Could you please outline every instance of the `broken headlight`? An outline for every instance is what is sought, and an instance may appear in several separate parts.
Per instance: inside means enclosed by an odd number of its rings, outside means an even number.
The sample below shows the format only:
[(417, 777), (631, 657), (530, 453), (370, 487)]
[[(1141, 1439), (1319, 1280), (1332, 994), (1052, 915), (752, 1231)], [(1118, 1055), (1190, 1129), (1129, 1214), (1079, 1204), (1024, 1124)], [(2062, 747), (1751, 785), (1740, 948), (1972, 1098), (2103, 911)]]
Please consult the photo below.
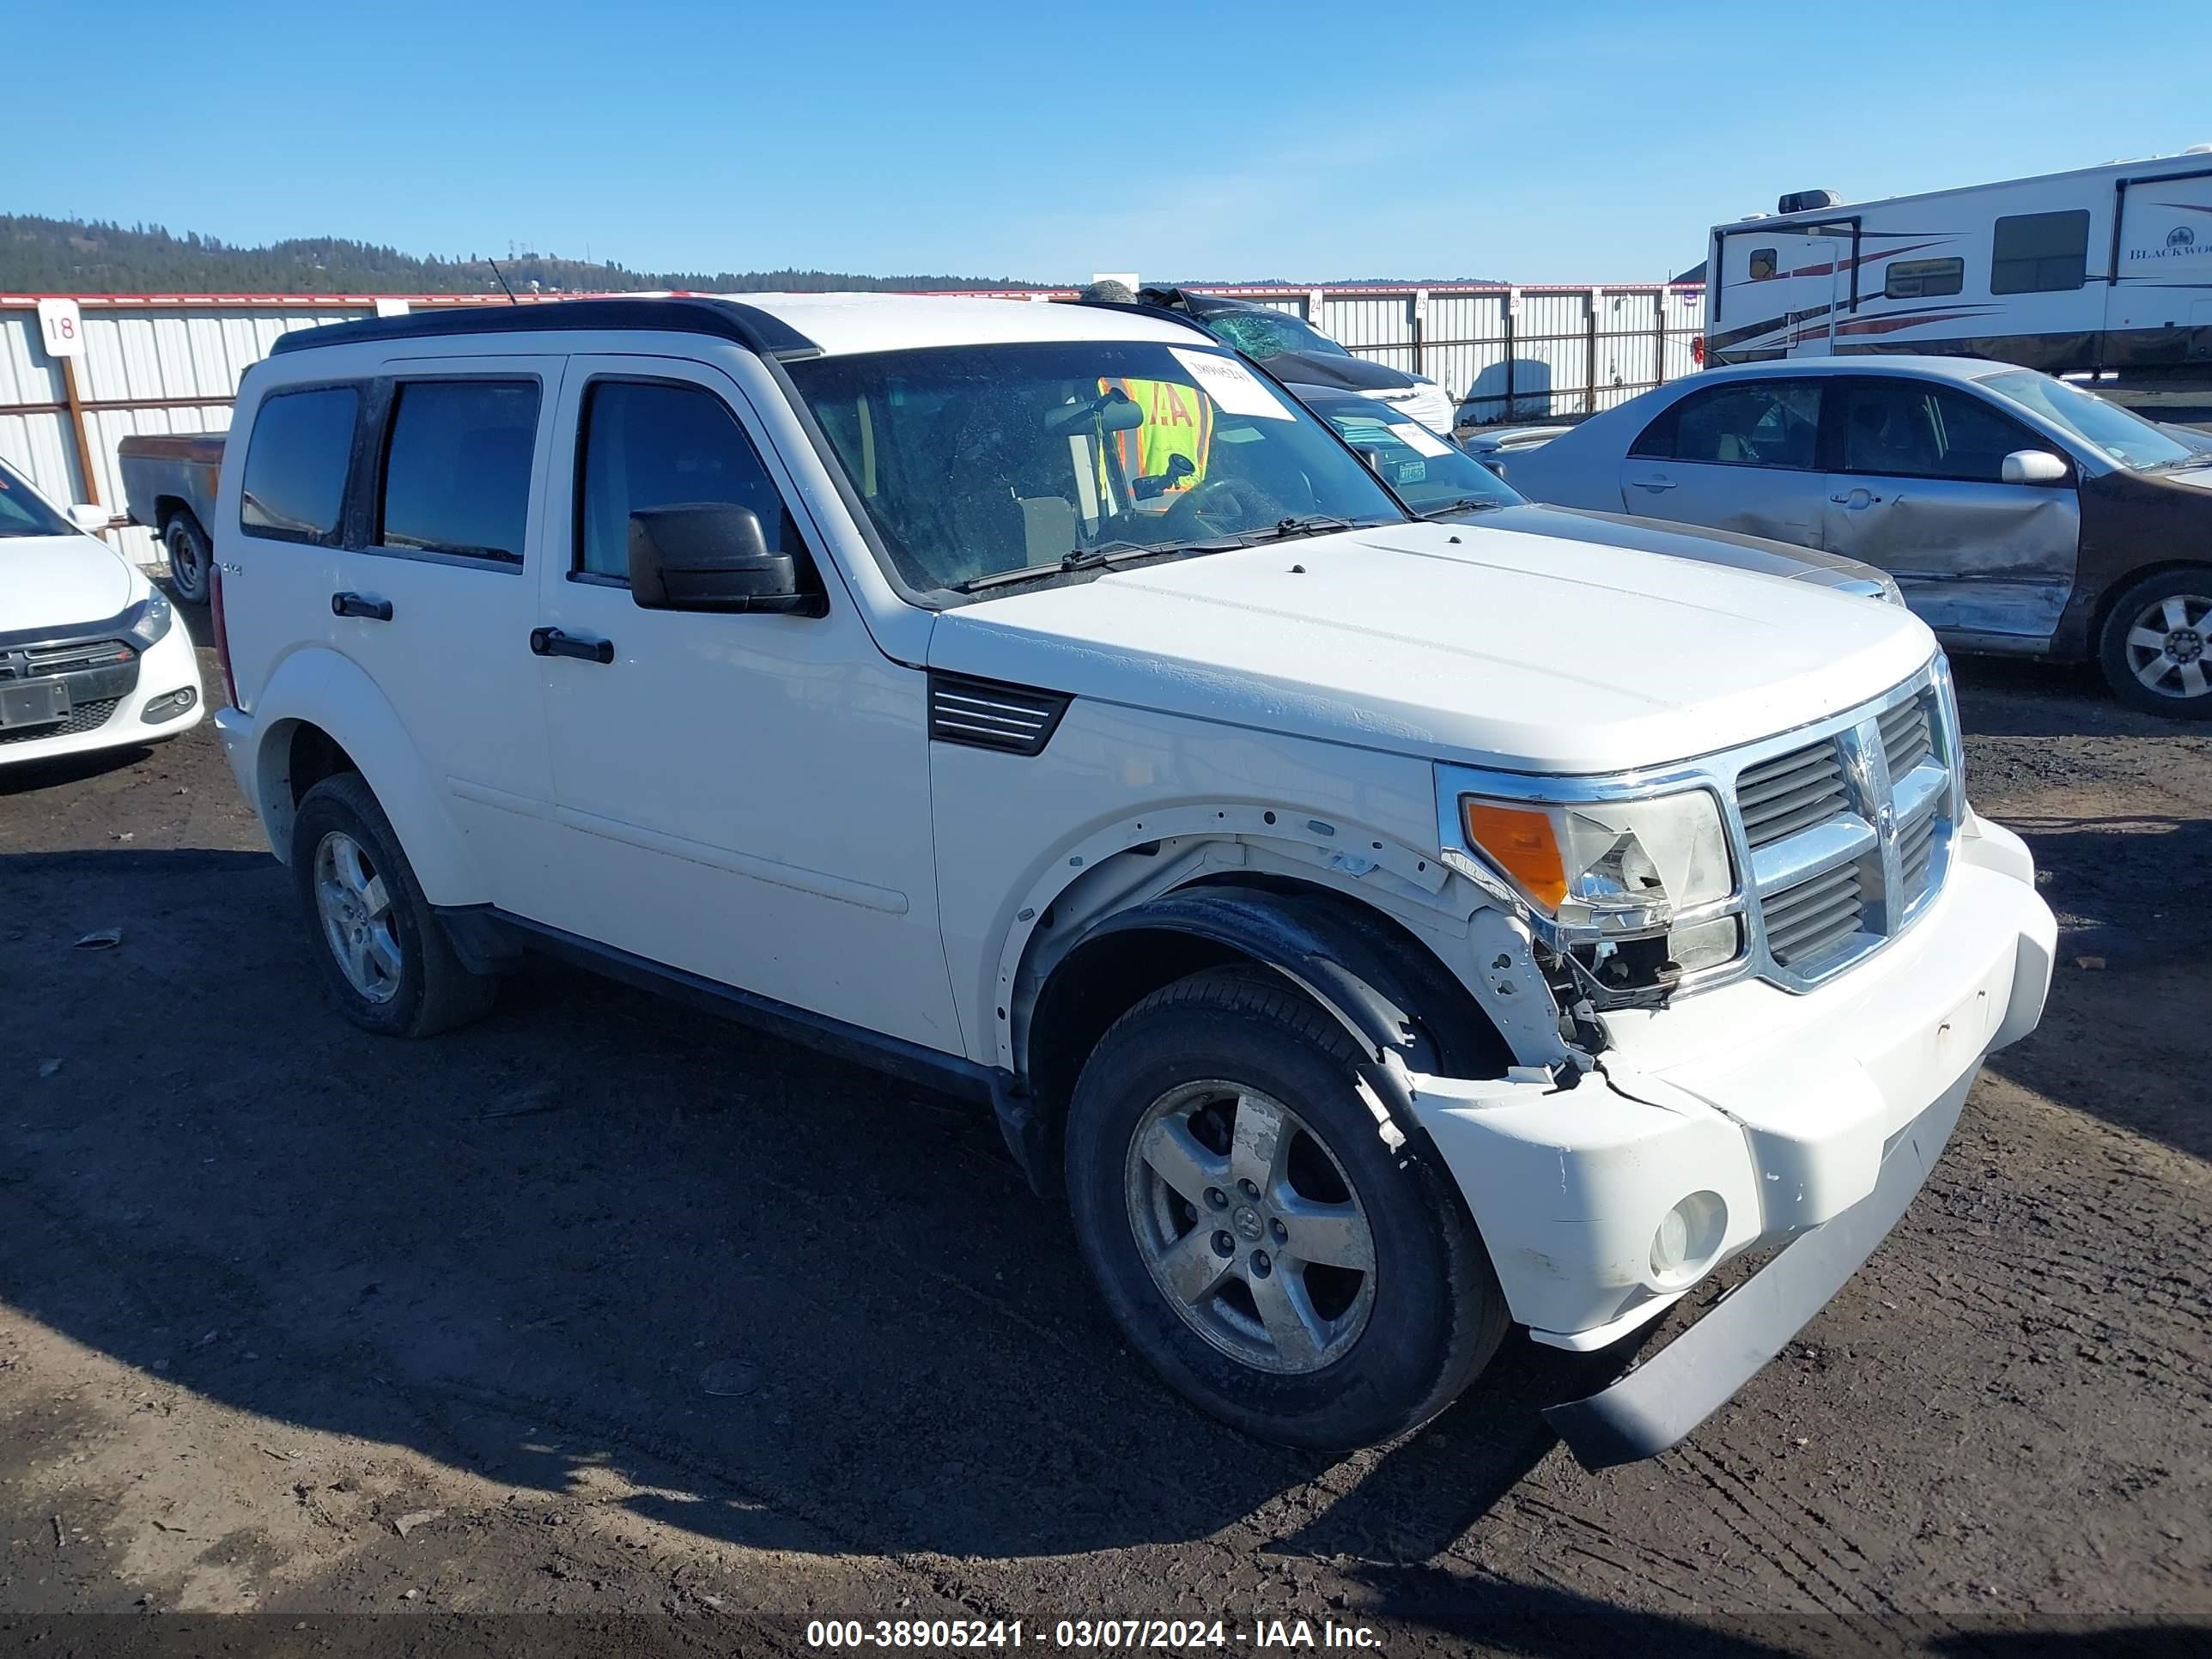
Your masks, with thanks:
[(1698, 787), (1641, 799), (1565, 800), (1461, 792), (1454, 799), (1455, 827), (1464, 848), (1446, 848), (1446, 862), (1468, 874), (1480, 868), (1523, 902), (1534, 933), (1599, 995), (1665, 993), (1686, 975), (1723, 966), (1741, 956), (1745, 935), (1735, 903), (1736, 878), (1718, 798), (1708, 789)]
[(1484, 855), (1528, 900), (1563, 927), (1610, 935), (1647, 933), (1669, 926), (1677, 914), (1725, 900), (1735, 884), (1718, 801), (1708, 790), (1694, 789), (1649, 799), (1563, 804), (1498, 800), (1471, 794), (1461, 797), (1461, 823), (1470, 848)]

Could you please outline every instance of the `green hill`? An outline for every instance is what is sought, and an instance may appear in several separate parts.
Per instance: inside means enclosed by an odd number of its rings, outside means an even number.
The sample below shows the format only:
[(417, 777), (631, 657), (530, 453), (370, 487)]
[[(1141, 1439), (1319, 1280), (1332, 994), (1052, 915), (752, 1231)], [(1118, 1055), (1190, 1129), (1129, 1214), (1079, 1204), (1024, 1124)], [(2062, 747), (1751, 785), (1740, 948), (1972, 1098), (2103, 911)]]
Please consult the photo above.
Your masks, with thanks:
[[(386, 246), (336, 238), (293, 239), (260, 246), (240, 246), (196, 234), (173, 234), (162, 227), (0, 215), (0, 291), (20, 293), (497, 293), (500, 284), (484, 259), (412, 256)], [(594, 263), (536, 252), (499, 259), (500, 268), (517, 293), (527, 290), (646, 291), (671, 289), (726, 292), (1024, 289), (1042, 285), (1006, 279), (927, 274), (882, 277), (816, 270), (639, 272), (615, 264)]]

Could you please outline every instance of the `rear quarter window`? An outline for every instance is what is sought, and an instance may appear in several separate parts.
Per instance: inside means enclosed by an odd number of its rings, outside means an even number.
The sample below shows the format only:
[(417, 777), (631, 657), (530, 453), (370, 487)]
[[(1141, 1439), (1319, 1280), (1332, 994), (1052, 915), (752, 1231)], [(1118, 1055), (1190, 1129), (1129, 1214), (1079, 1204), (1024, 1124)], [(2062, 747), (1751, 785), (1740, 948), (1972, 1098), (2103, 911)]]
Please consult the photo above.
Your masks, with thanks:
[(240, 531), (256, 537), (328, 545), (339, 540), (361, 396), (354, 386), (332, 386), (277, 392), (264, 398), (257, 411), (248, 445), (240, 511)]

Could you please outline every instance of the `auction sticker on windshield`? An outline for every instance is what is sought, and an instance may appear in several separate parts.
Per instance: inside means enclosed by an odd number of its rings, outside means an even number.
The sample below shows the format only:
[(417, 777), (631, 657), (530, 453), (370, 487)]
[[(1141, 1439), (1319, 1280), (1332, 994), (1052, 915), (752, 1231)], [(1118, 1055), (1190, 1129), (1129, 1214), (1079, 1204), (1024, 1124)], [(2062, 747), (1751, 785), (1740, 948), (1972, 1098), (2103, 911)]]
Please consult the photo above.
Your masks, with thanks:
[(1449, 454), (1451, 447), (1440, 438), (1416, 423), (1391, 422), (1387, 423), (1389, 430), (1393, 437), (1425, 456), (1434, 457)]
[(1224, 413), (1286, 420), (1294, 416), (1243, 363), (1226, 356), (1180, 348), (1170, 348), (1172, 354)]

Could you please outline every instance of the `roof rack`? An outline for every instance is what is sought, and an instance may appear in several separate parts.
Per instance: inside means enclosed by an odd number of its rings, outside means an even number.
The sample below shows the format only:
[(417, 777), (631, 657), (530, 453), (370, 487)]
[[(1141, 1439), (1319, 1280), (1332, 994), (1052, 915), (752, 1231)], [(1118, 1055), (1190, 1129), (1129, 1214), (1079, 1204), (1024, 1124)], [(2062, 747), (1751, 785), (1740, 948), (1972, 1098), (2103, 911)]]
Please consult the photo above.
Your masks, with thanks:
[(702, 334), (734, 342), (757, 355), (788, 362), (822, 356), (822, 347), (783, 319), (759, 307), (729, 300), (672, 296), (547, 301), (516, 306), (366, 319), (286, 332), (272, 344), (272, 354), (366, 342), (496, 333), (634, 330)]

